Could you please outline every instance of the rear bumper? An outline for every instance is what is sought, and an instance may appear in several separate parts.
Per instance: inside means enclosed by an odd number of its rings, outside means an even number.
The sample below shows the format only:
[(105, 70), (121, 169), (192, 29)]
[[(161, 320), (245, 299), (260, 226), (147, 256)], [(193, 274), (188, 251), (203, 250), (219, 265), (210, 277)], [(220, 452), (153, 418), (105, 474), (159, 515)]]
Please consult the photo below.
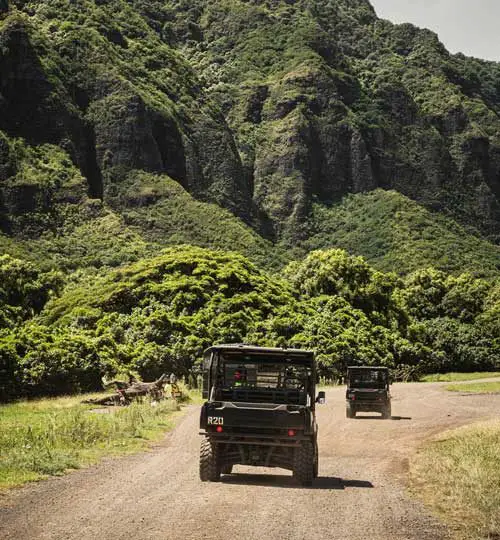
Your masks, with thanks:
[(346, 404), (353, 409), (361, 411), (375, 411), (380, 410), (386, 408), (390, 402), (380, 401), (356, 400), (358, 401), (347, 401)]
[(219, 444), (238, 445), (265, 446), (296, 447), (303, 441), (308, 441), (312, 440), (312, 435), (301, 434), (291, 437), (287, 437), (277, 434), (251, 434), (229, 433), (231, 432), (222, 433), (200, 430), (199, 434), (206, 437)]

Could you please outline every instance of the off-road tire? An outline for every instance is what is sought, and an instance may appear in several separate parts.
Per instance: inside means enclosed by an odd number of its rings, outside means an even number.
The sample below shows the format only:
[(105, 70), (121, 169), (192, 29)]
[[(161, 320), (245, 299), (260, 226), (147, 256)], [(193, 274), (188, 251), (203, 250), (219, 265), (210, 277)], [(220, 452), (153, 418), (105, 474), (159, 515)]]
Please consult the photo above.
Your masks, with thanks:
[(294, 450), (294, 460), (293, 475), (301, 486), (311, 486), (314, 478), (314, 458), (315, 460), (313, 443), (309, 441), (304, 441)]
[(318, 447), (317, 440), (315, 440), (314, 445), (314, 458), (313, 477), (317, 478), (319, 474), (319, 452)]
[(354, 408), (349, 405), (347, 405), (346, 408), (346, 417), (351, 419), (356, 417), (356, 412)]
[(224, 474), (230, 474), (232, 473), (233, 465), (231, 464), (227, 465), (222, 465), (221, 468), (221, 473)]
[(204, 482), (208, 481), (213, 482), (219, 481), (221, 472), (221, 468), (219, 464), (219, 459), (217, 445), (209, 440), (208, 437), (202, 440), (200, 451), (200, 457), (199, 470), (200, 480)]
[(391, 419), (392, 417), (391, 404), (387, 404), (382, 411), (382, 417), (385, 419)]

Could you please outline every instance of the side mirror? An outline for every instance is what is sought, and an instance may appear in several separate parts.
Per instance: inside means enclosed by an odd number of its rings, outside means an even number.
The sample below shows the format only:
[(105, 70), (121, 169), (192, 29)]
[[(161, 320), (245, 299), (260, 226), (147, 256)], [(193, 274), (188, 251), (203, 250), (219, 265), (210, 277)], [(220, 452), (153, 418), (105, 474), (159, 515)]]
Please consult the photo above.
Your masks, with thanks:
[(321, 404), (325, 404), (326, 402), (326, 396), (324, 391), (320, 391), (319, 393), (318, 391), (318, 395), (316, 399), (316, 403)]

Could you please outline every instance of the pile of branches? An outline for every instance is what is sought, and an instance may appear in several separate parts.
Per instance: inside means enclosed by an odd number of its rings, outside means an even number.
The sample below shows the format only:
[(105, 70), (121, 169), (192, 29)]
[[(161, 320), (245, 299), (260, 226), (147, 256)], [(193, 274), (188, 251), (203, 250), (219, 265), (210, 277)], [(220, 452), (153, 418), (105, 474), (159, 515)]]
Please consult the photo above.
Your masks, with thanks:
[(85, 400), (83, 403), (97, 405), (129, 405), (134, 399), (148, 397), (153, 400), (157, 401), (165, 397), (164, 388), (168, 378), (164, 373), (160, 378), (152, 382), (142, 382), (133, 380), (128, 383), (118, 380), (109, 382), (106, 386), (115, 386), (116, 393), (104, 397)]

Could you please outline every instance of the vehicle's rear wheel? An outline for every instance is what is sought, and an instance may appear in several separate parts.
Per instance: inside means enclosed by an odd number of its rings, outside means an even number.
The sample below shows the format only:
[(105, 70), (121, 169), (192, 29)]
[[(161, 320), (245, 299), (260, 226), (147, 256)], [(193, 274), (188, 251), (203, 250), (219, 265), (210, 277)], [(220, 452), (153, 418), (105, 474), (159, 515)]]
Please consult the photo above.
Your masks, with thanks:
[(349, 404), (347, 405), (346, 406), (346, 417), (349, 418), (355, 418), (356, 412), (354, 408)]
[(229, 464), (230, 465), (222, 465), (221, 469), (221, 473), (224, 474), (230, 474), (232, 473), (233, 465)]
[(385, 406), (382, 412), (382, 415), (384, 419), (391, 419), (392, 415), (391, 406), (390, 402), (389, 404)]
[(293, 475), (301, 485), (306, 486), (312, 485), (314, 474), (314, 460), (315, 460), (313, 444), (309, 441), (304, 441), (294, 450), (294, 462)]
[(317, 479), (319, 472), (319, 452), (318, 447), (317, 440), (315, 440), (314, 445), (314, 460), (313, 477)]
[(218, 449), (216, 444), (212, 442), (206, 437), (202, 441), (200, 451), (200, 457), (199, 472), (201, 481), (208, 481), (215, 482), (220, 479), (221, 469), (219, 462)]

